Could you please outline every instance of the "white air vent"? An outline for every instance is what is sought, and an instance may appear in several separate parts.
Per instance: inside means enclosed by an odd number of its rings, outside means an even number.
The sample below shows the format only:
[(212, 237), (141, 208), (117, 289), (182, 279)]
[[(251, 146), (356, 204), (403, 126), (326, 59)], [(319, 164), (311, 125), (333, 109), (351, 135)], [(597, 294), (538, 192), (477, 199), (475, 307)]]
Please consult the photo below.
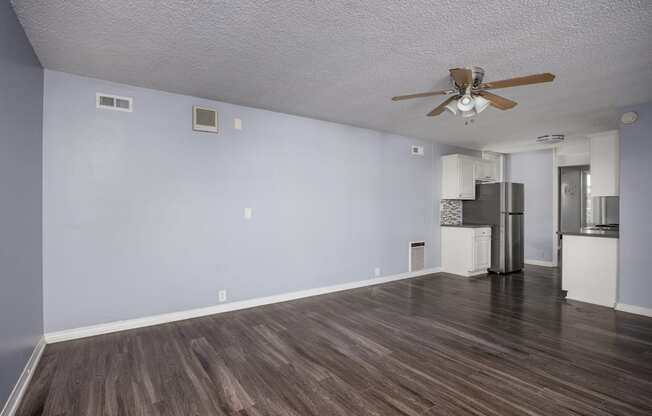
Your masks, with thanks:
[(419, 156), (423, 156), (424, 154), (424, 147), (422, 146), (413, 145), (412, 147), (411, 145), (411, 154), (414, 155)]
[(550, 135), (545, 135), (537, 137), (536, 142), (540, 144), (555, 144), (563, 142), (565, 139), (565, 135), (561, 134), (548, 134)]
[(208, 108), (197, 106), (193, 106), (193, 130), (197, 131), (218, 133), (218, 114), (216, 110)]
[(99, 109), (105, 109), (128, 112), (133, 112), (133, 98), (128, 97), (124, 97), (100, 93), (96, 93), (96, 107)]
[(408, 265), (409, 271), (416, 271), (424, 269), (425, 249), (425, 241), (417, 241), (415, 242), (410, 242), (409, 251), (409, 263)]

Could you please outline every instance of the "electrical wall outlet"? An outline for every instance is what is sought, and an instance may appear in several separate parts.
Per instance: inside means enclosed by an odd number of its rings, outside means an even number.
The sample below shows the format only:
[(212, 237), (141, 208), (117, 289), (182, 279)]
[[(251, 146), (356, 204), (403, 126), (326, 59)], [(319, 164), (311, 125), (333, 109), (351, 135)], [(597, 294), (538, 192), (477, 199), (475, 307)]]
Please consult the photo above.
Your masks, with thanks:
[(252, 208), (244, 208), (244, 219), (248, 220), (252, 218)]
[(374, 270), (374, 274), (377, 278), (378, 277), (381, 275), (381, 271), (380, 267), (376, 267)]
[(219, 302), (225, 302), (227, 299), (227, 294), (226, 290), (221, 290), (218, 292), (218, 296)]
[(234, 118), (234, 128), (237, 130), (242, 130), (242, 120), (238, 118)]

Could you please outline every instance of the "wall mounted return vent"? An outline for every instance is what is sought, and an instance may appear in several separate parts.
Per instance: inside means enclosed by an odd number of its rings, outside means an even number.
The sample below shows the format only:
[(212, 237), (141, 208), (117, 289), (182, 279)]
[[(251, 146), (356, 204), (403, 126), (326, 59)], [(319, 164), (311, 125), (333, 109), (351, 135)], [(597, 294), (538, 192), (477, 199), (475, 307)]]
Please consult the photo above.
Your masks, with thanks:
[(424, 148), (423, 146), (413, 145), (411, 147), (411, 154), (413, 155), (420, 156), (424, 156)]
[(124, 97), (112, 95), (101, 93), (96, 93), (96, 107), (99, 109), (104, 109), (127, 112), (133, 112), (133, 98), (128, 97)]
[(216, 110), (209, 108), (197, 106), (193, 106), (193, 130), (203, 132), (207, 132), (218, 133), (218, 114)]
[(416, 241), (414, 242), (410, 242), (409, 251), (409, 259), (408, 271), (416, 271), (424, 269), (425, 257), (425, 241)]

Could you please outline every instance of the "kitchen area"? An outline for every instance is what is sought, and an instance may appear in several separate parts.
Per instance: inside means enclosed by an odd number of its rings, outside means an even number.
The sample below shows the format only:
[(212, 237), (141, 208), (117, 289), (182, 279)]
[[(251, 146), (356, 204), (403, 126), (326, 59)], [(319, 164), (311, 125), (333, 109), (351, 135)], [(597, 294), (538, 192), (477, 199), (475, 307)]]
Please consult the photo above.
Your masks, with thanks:
[(442, 271), (468, 277), (490, 272), (504, 274), (522, 270), (524, 263), (524, 184), (503, 181), (504, 169), (504, 155), (489, 153), (484, 153), (482, 158), (459, 154), (442, 156), (442, 176), (441, 223)]
[(619, 178), (620, 164), (618, 131), (613, 130), (588, 136), (589, 148), (588, 165), (559, 166), (559, 203), (558, 260), (562, 273), (562, 295), (570, 299), (612, 307), (616, 306), (618, 281), (619, 229)]
[[(573, 144), (572, 154), (565, 150), (564, 143), (549, 150), (550, 162), (543, 169), (539, 168), (534, 175), (545, 179), (546, 194), (537, 199), (534, 194), (542, 194), (541, 189), (526, 183), (511, 182), (512, 177), (506, 173), (506, 154), (483, 152), (481, 157), (462, 154), (442, 155), (442, 172), (440, 214), (442, 271), (467, 277), (491, 273), (507, 274), (520, 271), (528, 264), (558, 267), (561, 272), (561, 297), (611, 307), (615, 306), (617, 298), (619, 234), (619, 133), (615, 130), (590, 135)], [(524, 252), (526, 245), (534, 246), (526, 238), (534, 239), (533, 223), (538, 224), (534, 217), (530, 221), (530, 230), (525, 226), (528, 212), (549, 218), (544, 231), (536, 230), (544, 235), (549, 254), (547, 261), (528, 261)], [(530, 188), (529, 208), (525, 206), (526, 196)]]

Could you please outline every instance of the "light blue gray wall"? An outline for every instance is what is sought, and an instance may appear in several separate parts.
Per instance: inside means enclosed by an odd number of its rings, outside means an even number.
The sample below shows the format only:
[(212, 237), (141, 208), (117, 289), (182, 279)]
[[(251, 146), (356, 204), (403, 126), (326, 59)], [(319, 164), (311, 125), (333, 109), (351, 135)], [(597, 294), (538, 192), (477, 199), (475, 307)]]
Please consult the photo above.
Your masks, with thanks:
[[(427, 240), (427, 268), (439, 265), (438, 204), (439, 174), (438, 155), (451, 149), (394, 135), (321, 121), (46, 71), (44, 146), (44, 276), (46, 332), (217, 304), (218, 289), (227, 289), (229, 302), (370, 278), (378, 266), (383, 276), (408, 271), (408, 241)], [(198, 103), (218, 109), (222, 132), (218, 135), (191, 131), (191, 107)], [(94, 108), (97, 91), (134, 97), (134, 113), (113, 112)], [(410, 156), (411, 144), (423, 144), (426, 149), (425, 157)], [(243, 219), (243, 208), (253, 207), (253, 217), (249, 222)], [(233, 117), (242, 119), (243, 131), (233, 130)]]
[(637, 122), (631, 125), (621, 125), (620, 130), (620, 232), (619, 263), (619, 302), (652, 309), (652, 279), (650, 253), (650, 237), (652, 233), (652, 224), (649, 220), (652, 203), (652, 171), (650, 167), (652, 162), (652, 102), (622, 111), (636, 111), (639, 117)]
[(506, 176), (510, 181), (524, 184), (525, 194), (525, 223), (524, 227), (525, 239), (525, 256), (526, 260), (552, 261), (553, 241), (553, 211), (552, 202), (553, 198), (552, 165), (552, 150), (542, 150), (510, 154), (507, 158)]
[(37, 342), (43, 333), (41, 254), (42, 249), (42, 128), (43, 88), (43, 71), (8, 1), (2, 1), (0, 5), (0, 410), (8, 397)]

